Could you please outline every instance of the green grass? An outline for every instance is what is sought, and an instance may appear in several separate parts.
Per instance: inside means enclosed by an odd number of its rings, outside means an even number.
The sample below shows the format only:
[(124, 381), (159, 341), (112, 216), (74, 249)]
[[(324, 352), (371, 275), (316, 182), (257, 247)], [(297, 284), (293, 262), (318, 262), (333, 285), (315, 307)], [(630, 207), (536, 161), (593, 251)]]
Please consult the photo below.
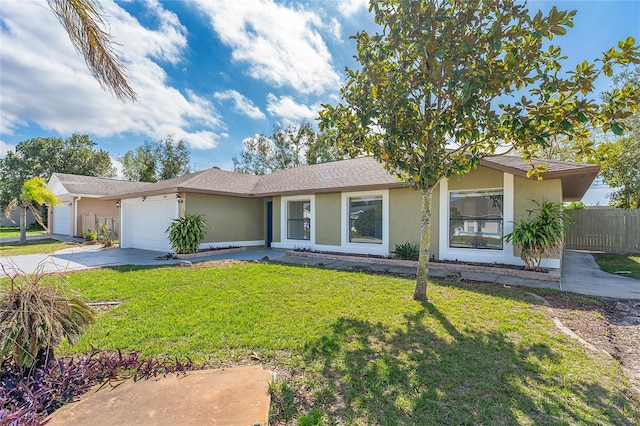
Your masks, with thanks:
[(24, 244), (12, 243), (0, 243), (0, 256), (12, 256), (32, 254), (47, 254), (55, 252), (55, 251), (69, 247), (67, 243), (51, 239), (43, 239), (39, 240), (34, 240), (28, 241)]
[[(0, 238), (18, 237), (20, 234), (20, 230), (19, 226), (0, 226)], [(27, 227), (27, 235), (38, 235), (42, 233), (43, 229), (38, 226), (36, 227)]]
[[(399, 278), (278, 265), (249, 264), (223, 268), (125, 267), (69, 274), (70, 284), (91, 301), (122, 300), (122, 305), (100, 315), (75, 347), (63, 346), (58, 351), (67, 354), (88, 352), (92, 346), (104, 349), (137, 349), (144, 355), (163, 355), (229, 365), (257, 353), (266, 365), (289, 368), (294, 374), (284, 389), (282, 417), (286, 422), (318, 410), (330, 421), (343, 424), (505, 424), (639, 424), (640, 404), (615, 359), (590, 353), (555, 328), (547, 310), (521, 290), (485, 285), (431, 283), (428, 290), (431, 304), (412, 301), (413, 281)], [(307, 389), (310, 396), (308, 406), (293, 405), (295, 389)]]
[(626, 255), (618, 254), (600, 254), (594, 255), (596, 262), (601, 269), (607, 272), (614, 273), (618, 271), (630, 271), (632, 274), (621, 274), (619, 275), (637, 279), (640, 279), (640, 253), (638, 254), (630, 254)]

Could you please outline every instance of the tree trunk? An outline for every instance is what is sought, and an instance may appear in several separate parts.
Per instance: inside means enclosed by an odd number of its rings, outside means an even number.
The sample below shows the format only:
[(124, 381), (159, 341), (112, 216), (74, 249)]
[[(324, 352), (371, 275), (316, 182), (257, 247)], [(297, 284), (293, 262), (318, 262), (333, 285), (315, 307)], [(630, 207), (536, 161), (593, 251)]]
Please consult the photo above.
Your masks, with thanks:
[(433, 187), (422, 189), (421, 229), (421, 240), (415, 289), (413, 299), (419, 301), (427, 301), (428, 266), (430, 254), (430, 237), (431, 227), (430, 223), (431, 211), (431, 203)]
[(20, 235), (19, 244), (26, 244), (27, 240), (26, 236), (27, 208), (23, 205), (21, 206), (20, 207)]

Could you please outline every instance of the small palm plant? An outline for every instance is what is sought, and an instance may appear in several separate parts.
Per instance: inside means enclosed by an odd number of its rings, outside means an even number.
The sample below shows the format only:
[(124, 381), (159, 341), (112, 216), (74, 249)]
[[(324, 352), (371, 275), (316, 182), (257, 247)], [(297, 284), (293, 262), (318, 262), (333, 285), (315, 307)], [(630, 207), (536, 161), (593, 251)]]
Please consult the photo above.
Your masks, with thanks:
[(20, 368), (26, 371), (33, 367), (43, 367), (49, 365), (53, 359), (53, 350), (65, 337), (72, 343), (76, 342), (82, 330), (88, 325), (94, 322), (94, 315), (89, 306), (73, 294), (63, 289), (64, 279), (62, 275), (45, 272), (42, 263), (33, 274), (27, 274), (14, 267), (11, 272), (2, 264), (2, 270), (9, 278), (0, 289), (0, 363), (8, 359), (12, 360)]
[(538, 270), (543, 257), (547, 257), (562, 249), (566, 229), (571, 219), (566, 213), (562, 203), (555, 203), (544, 199), (540, 202), (532, 200), (539, 208), (528, 210), (528, 217), (515, 224), (513, 232), (504, 236), (504, 240), (521, 248), (521, 257), (525, 263), (527, 269)]
[(198, 251), (200, 243), (207, 234), (209, 227), (204, 216), (200, 214), (186, 215), (177, 219), (174, 219), (165, 232), (169, 232), (169, 239), (172, 248), (177, 254), (194, 253)]

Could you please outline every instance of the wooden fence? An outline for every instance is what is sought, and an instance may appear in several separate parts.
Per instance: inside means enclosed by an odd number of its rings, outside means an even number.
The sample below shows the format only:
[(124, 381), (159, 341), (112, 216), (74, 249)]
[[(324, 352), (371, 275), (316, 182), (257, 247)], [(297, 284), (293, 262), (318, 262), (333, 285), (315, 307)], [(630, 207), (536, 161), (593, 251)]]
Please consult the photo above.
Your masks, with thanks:
[(640, 253), (640, 209), (628, 210), (610, 208), (612, 209), (595, 209), (573, 210), (568, 212), (574, 221), (570, 225), (565, 237), (565, 248), (570, 249), (596, 251), (612, 253)]

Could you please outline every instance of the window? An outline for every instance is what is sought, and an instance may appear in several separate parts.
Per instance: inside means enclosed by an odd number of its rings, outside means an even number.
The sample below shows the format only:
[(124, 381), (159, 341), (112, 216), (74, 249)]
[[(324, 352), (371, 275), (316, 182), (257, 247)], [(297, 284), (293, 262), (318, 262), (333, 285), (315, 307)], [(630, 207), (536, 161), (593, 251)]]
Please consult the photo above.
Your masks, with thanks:
[(381, 195), (375, 196), (369, 196), (349, 197), (348, 201), (349, 209), (349, 242), (354, 243), (383, 244), (383, 204)]
[(287, 201), (287, 239), (294, 240), (311, 240), (311, 204), (310, 200), (298, 200), (296, 201)]
[(470, 191), (450, 192), (450, 216), (449, 246), (457, 248), (492, 249), (502, 250), (503, 222), (503, 190), (492, 190), (490, 191)]

